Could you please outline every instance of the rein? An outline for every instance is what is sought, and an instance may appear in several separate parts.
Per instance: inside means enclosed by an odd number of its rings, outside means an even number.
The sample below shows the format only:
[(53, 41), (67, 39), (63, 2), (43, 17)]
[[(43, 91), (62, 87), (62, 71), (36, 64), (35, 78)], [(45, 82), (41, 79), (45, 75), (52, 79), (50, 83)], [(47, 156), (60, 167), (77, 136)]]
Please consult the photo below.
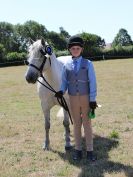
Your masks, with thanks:
[[(60, 105), (61, 106), (68, 112), (70, 119), (72, 125), (73, 123), (70, 112), (68, 106), (64, 97), (62, 95), (61, 99), (60, 97), (57, 97), (57, 100)], [(56, 94), (57, 93), (54, 89), (47, 81), (42, 74), (42, 72), (40, 77), (42, 77), (44, 81), (47, 85), (46, 85), (40, 81), (38, 80), (37, 79), (38, 82), (49, 90)]]
[[(46, 55), (45, 57), (46, 53), (47, 52), (42, 51), (42, 48), (40, 51), (43, 56), (44, 56), (44, 59), (39, 69), (37, 66), (36, 66), (32, 64), (28, 63), (28, 61), (25, 61), (25, 64), (35, 68), (36, 69), (40, 72), (40, 76), (46, 84), (45, 84), (38, 80), (37, 81), (42, 85), (52, 92), (56, 94), (57, 93), (54, 89), (48, 82), (45, 78), (42, 73), (43, 68), (47, 59)], [(73, 124), (73, 123), (69, 109), (65, 99), (63, 95), (60, 99), (60, 97), (57, 97), (57, 100), (60, 105), (61, 106), (67, 111), (70, 118), (71, 124)], [(49, 58), (50, 65), (51, 67), (51, 61)]]

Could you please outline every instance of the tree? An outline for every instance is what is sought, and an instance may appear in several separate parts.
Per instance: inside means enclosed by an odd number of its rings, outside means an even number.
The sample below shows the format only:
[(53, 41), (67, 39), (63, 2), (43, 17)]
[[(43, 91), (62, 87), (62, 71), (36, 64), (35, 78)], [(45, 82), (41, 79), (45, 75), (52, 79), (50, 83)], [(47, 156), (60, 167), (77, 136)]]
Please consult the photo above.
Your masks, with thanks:
[(1, 44), (3, 44), (6, 51), (6, 53), (11, 52), (20, 52), (21, 44), (22, 44), (18, 34), (16, 30), (16, 26), (6, 22), (1, 22), (0, 25), (0, 38)]
[(87, 56), (91, 56), (98, 55), (101, 49), (105, 46), (105, 42), (103, 38), (102, 40), (101, 37), (94, 34), (87, 33), (83, 32), (81, 35), (82, 39), (83, 37), (84, 43), (84, 51), (83, 55), (89, 57)]
[(0, 22), (0, 43), (4, 45), (4, 47), (6, 50), (7, 51), (11, 51), (13, 39), (14, 29), (12, 24), (5, 22)]
[(47, 37), (50, 44), (57, 50), (62, 50), (66, 49), (66, 47), (67, 43), (65, 38), (63, 37), (65, 36), (60, 35), (60, 34), (53, 31), (49, 32), (48, 31)]
[(34, 40), (40, 39), (42, 37), (46, 38), (48, 30), (47, 32), (47, 29), (45, 28), (46, 27), (34, 21), (30, 21), (32, 20), (26, 22), (22, 25), (18, 24), (15, 26), (17, 39), (18, 39), (18, 43), (21, 43), (21, 50), (26, 50), (28, 45), (29, 45), (29, 38), (30, 38)]
[(63, 29), (65, 28), (61, 27), (59, 28), (60, 32), (60, 35), (66, 38), (69, 38), (70, 37), (69, 33), (65, 30)]
[(5, 49), (3, 44), (0, 44), (0, 63), (4, 61), (5, 57)]
[(121, 28), (116, 36), (113, 41), (112, 46), (115, 47), (119, 45), (122, 46), (128, 46), (133, 44), (133, 42), (131, 38), (126, 29)]

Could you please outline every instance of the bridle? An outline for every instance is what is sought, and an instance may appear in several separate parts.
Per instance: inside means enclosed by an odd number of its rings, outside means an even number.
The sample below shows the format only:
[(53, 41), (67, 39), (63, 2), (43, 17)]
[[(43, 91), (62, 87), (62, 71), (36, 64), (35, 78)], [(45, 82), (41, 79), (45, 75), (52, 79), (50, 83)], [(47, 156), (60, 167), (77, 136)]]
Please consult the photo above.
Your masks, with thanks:
[[(44, 48), (42, 48), (40, 49), (40, 53), (41, 53), (43, 57), (43, 61), (40, 67), (38, 67), (35, 65), (31, 63), (28, 63), (30, 62), (26, 60), (24, 61), (26, 65), (30, 66), (34, 68), (39, 71), (42, 76), (42, 74), (43, 68), (45, 64), (47, 59), (46, 55), (50, 56), (51, 54), (52, 56), (52, 48), (48, 45), (46, 45), (44, 50)], [(51, 60), (49, 56), (49, 61), (51, 67)]]
[[(45, 78), (42, 73), (44, 65), (45, 65), (47, 58), (47, 56), (45, 55), (51, 56), (52, 54), (52, 48), (48, 45), (46, 45), (44, 50), (44, 48), (39, 49), (41, 50), (40, 51), (43, 56), (43, 61), (40, 67), (38, 67), (35, 65), (31, 63), (29, 63), (26, 59), (24, 62), (25, 64), (34, 68), (39, 71), (40, 75), (40, 76), (46, 84), (42, 83), (38, 78), (37, 80), (39, 83), (51, 91), (56, 94), (58, 92), (54, 90), (54, 89), (48, 82)], [(73, 124), (73, 123), (70, 112), (68, 106), (64, 97), (63, 96), (60, 98), (61, 97), (57, 97), (57, 100), (60, 105), (68, 112), (70, 119), (71, 123)], [(51, 65), (51, 60), (49, 56), (50, 67)]]

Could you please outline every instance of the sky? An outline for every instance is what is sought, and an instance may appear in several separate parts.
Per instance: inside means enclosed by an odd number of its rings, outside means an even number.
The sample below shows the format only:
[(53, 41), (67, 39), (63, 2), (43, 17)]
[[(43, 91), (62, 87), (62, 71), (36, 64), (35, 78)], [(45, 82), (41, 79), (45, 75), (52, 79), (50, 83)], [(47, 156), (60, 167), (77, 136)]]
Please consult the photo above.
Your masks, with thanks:
[(133, 40), (133, 0), (0, 0), (0, 22), (8, 22), (12, 24), (22, 24), (29, 20), (33, 20), (46, 27), (48, 31), (52, 31), (59, 32), (59, 28), (62, 27), (71, 35), (74, 35), (80, 33), (85, 32), (98, 35), (108, 43), (112, 42), (115, 37), (120, 29), (122, 28), (126, 29)]

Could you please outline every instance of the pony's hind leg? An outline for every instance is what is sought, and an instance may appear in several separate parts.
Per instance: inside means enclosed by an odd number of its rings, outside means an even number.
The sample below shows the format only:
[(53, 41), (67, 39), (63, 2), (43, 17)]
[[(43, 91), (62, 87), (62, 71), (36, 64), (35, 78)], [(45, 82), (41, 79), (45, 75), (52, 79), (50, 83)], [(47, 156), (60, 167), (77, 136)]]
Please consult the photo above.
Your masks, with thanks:
[(50, 123), (50, 110), (44, 112), (45, 128), (45, 137), (43, 146), (43, 150), (49, 150), (50, 148), (50, 141), (49, 137)]
[(65, 130), (65, 150), (69, 150), (72, 149), (70, 137), (70, 125), (68, 113), (64, 110), (63, 109), (64, 114), (64, 118), (63, 123)]

